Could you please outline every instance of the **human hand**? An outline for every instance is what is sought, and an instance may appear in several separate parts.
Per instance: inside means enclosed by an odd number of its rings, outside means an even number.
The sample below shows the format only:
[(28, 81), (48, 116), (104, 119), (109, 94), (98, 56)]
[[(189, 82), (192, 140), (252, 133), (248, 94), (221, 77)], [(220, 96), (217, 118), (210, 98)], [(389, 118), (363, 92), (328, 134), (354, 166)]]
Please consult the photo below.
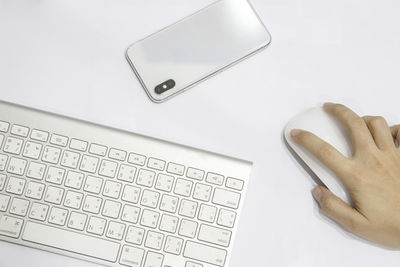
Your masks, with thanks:
[(316, 187), (312, 193), (324, 213), (352, 232), (370, 241), (392, 248), (400, 248), (400, 125), (390, 128), (384, 118), (368, 116), (362, 118), (344, 105), (328, 103), (324, 105), (325, 111), (335, 117), (347, 127), (354, 147), (354, 155), (348, 159), (333, 147), (310, 132), (295, 129), (291, 131), (291, 136), (295, 142), (302, 146), (310, 152), (337, 175), (348, 189), (354, 203), (353, 208), (322, 186)]

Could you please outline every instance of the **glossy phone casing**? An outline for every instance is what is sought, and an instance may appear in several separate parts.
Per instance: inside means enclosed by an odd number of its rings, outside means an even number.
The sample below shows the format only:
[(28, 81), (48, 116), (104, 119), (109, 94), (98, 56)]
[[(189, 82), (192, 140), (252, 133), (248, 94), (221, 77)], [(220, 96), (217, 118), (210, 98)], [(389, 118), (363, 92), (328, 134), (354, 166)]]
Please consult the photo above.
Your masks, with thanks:
[[(161, 102), (191, 87), (224, 69), (266, 47), (271, 41), (271, 36), (247, 0), (220, 0), (190, 16), (185, 18), (178, 22), (133, 44), (127, 49), (126, 56), (141, 83), (151, 100), (155, 102)], [(161, 94), (156, 93), (156, 87), (171, 79), (175, 82), (175, 87)]]

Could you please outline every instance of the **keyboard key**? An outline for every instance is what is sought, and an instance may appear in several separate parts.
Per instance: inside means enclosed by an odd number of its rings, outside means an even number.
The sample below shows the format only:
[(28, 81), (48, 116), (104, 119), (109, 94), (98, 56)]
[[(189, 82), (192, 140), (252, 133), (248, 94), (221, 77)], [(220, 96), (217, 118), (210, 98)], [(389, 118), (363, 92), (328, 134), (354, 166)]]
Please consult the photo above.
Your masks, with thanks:
[(116, 222), (110, 221), (106, 234), (106, 236), (112, 239), (118, 240), (122, 240), (122, 239), (124, 235), (125, 227), (126, 227), (124, 224)]
[(141, 205), (146, 207), (155, 208), (158, 206), (159, 199), (160, 195), (158, 192), (148, 190), (144, 190), (142, 196)]
[(104, 187), (103, 194), (104, 196), (116, 199), (118, 199), (120, 195), (122, 188), (122, 184), (117, 182), (107, 180)]
[(112, 148), (111, 148), (109, 152), (109, 158), (114, 159), (120, 161), (124, 161), (126, 158), (127, 152), (120, 150)]
[(5, 174), (1, 174), (0, 172), (0, 191), (3, 190), (5, 185), (7, 176)]
[(164, 235), (160, 233), (152, 231), (148, 231), (147, 233), (146, 240), (144, 245), (149, 248), (157, 250), (159, 250), (161, 249), (164, 238)]
[(61, 204), (61, 201), (64, 194), (64, 189), (52, 186), (49, 186), (45, 195), (44, 201), (55, 204)]
[(109, 200), (105, 200), (105, 201), (102, 214), (103, 216), (115, 219), (117, 219), (119, 216), (120, 211), (121, 207), (121, 204), (122, 203)]
[(67, 225), (69, 228), (82, 231), (85, 227), (87, 219), (87, 215), (85, 214), (80, 213), (76, 212), (71, 212)]
[(60, 146), (65, 147), (67, 146), (68, 141), (68, 137), (56, 134), (52, 134), (50, 141), (51, 144)]
[(164, 250), (165, 252), (176, 255), (180, 255), (183, 245), (184, 241), (183, 239), (171, 236), (168, 236), (165, 243)]
[(42, 156), (42, 161), (54, 164), (57, 164), (59, 160), (61, 153), (61, 149), (49, 146), (46, 146), (44, 152)]
[(60, 164), (65, 167), (71, 168), (73, 169), (77, 168), (80, 157), (80, 154), (70, 151), (66, 150), (68, 151), (64, 151)]
[(85, 199), (84, 205), (82, 209), (85, 211), (96, 214), (99, 213), (102, 202), (102, 199), (98, 197), (90, 196), (92, 195), (87, 195)]
[(239, 204), (241, 196), (239, 193), (226, 190), (220, 188), (216, 188), (214, 194), (212, 202), (215, 204), (231, 208), (237, 209), (239, 206)]
[(45, 180), (50, 183), (61, 185), (63, 181), (65, 173), (65, 170), (57, 167), (50, 166), (47, 173)]
[(74, 139), (71, 139), (70, 146), (71, 149), (79, 151), (84, 152), (86, 151), (88, 146), (88, 142), (76, 139), (72, 138)]
[(4, 171), (8, 160), (8, 156), (6, 155), (0, 154), (0, 171)]
[(209, 243), (221, 246), (228, 247), (230, 242), (231, 235), (231, 231), (203, 224), (200, 227), (198, 238), (200, 240)]
[(217, 185), (223, 185), (224, 180), (224, 176), (223, 176), (219, 174), (211, 173), (207, 173), (206, 182)]
[(236, 217), (236, 213), (233, 211), (228, 210), (224, 209), (220, 209), (220, 211), (218, 217), (217, 224), (223, 226), (232, 228), (234, 225)]
[(84, 186), (84, 191), (96, 194), (99, 194), (102, 187), (103, 179), (101, 178), (88, 175)]
[(29, 218), (40, 221), (45, 221), (49, 208), (49, 206), (44, 204), (38, 203), (34, 202), (36, 203), (33, 203), (31, 209), (29, 213)]
[(81, 164), (80, 166), (80, 170), (91, 173), (95, 173), (96, 172), (99, 161), (99, 159), (97, 158), (86, 155), (85, 154), (82, 158)]
[(134, 179), (136, 172), (136, 167), (130, 166), (125, 164), (121, 164), (117, 177), (117, 179), (123, 181), (132, 183)]
[(9, 127), (10, 125), (9, 123), (4, 121), (0, 121), (0, 132), (8, 132)]
[(189, 197), (191, 194), (193, 183), (194, 182), (184, 179), (177, 179), (174, 192), (175, 194), (187, 197)]
[(49, 132), (48, 134), (47, 132), (35, 129), (33, 129), (31, 133), (31, 139), (38, 141), (45, 142), (47, 142), (49, 136)]
[(140, 188), (128, 185), (125, 185), (124, 190), (122, 196), (122, 200), (132, 203), (136, 204), (139, 200), (139, 197), (141, 189)]
[(81, 193), (76, 192), (72, 191), (68, 191), (65, 197), (64, 204), (65, 207), (68, 207), (74, 209), (80, 209), (83, 199), (83, 194)]
[(25, 185), (26, 181), (27, 180), (11, 176), (9, 179), (6, 189), (6, 192), (18, 195), (22, 195)]
[(175, 233), (177, 229), (179, 221), (179, 218), (177, 217), (166, 214), (165, 213), (162, 217), (159, 228), (160, 228), (161, 231), (172, 233)]
[(40, 154), (42, 150), (42, 145), (40, 144), (28, 141), (25, 146), (24, 150), (23, 151), (23, 156), (28, 158), (35, 159), (35, 160), (39, 159)]
[(4, 152), (12, 154), (19, 155), (22, 149), (23, 144), (23, 140), (21, 139), (9, 136), (10, 137), (7, 137), (3, 150), (4, 150)]
[(199, 212), (198, 219), (206, 222), (213, 223), (214, 223), (217, 211), (217, 208), (214, 206), (207, 205), (203, 204), (201, 204)]
[(180, 175), (180, 176), (184, 175), (185, 167), (182, 165), (174, 163), (169, 163), (167, 168), (167, 172), (171, 173), (172, 174)]
[(56, 207), (52, 207), (51, 211), (50, 212), (48, 222), (51, 224), (60, 225), (58, 226), (63, 226), (65, 225), (68, 213), (68, 210)]
[(188, 261), (187, 261), (185, 265), (185, 267), (203, 267), (203, 265), (196, 263)]
[(26, 176), (34, 179), (41, 180), (43, 179), (46, 168), (46, 165), (40, 163), (34, 162), (30, 162), (27, 172)]
[(65, 186), (79, 190), (82, 186), (83, 181), (84, 177), (84, 174), (73, 171), (68, 171), (67, 175), (65, 179)]
[(244, 185), (244, 181), (237, 179), (229, 177), (228, 176), (226, 183), (226, 187), (232, 189), (240, 191), (242, 190)]
[(186, 217), (194, 218), (197, 210), (198, 203), (196, 202), (184, 199), (182, 199), (181, 202), (179, 210), (179, 214)]
[(98, 235), (103, 235), (106, 225), (106, 221), (104, 218), (100, 218), (92, 216), (89, 221), (87, 229), (87, 232), (90, 233)]
[(0, 134), (0, 149), (2, 145), (5, 137), (3, 137), (5, 136)]
[(138, 222), (140, 213), (140, 208), (138, 207), (133, 206), (129, 205), (124, 205), (123, 212), (122, 210), (121, 220), (132, 223), (136, 224)]
[(8, 195), (0, 194), (0, 211), (5, 212), (7, 210), (10, 199), (10, 196)]
[(20, 234), (23, 224), (23, 220), (9, 216), (0, 214), (0, 235), (3, 235), (14, 238), (18, 238)]
[(0, 191), (3, 190), (6, 183), (6, 178), (8, 177), (4, 174), (0, 173)]
[(209, 201), (212, 191), (212, 187), (208, 185), (197, 183), (194, 191), (193, 198), (198, 200), (205, 201)]
[(197, 169), (193, 168), (188, 168), (186, 176), (189, 178), (190, 178), (201, 181), (202, 179), (203, 181), (204, 175), (205, 172), (202, 170)]
[(173, 176), (168, 175), (160, 173), (158, 176), (158, 178), (155, 187), (156, 189), (167, 192), (171, 192), (173, 186), (174, 178)]
[(41, 199), (43, 195), (45, 190), (45, 186), (44, 184), (31, 181), (29, 181), (27, 187), (25, 194), (26, 197), (34, 199), (39, 200)]
[(147, 256), (145, 262), (144, 267), (162, 267), (162, 265), (164, 257), (162, 254), (157, 253), (149, 251), (147, 254)]
[(144, 254), (144, 250), (138, 248), (132, 247), (125, 245), (122, 250), (120, 261), (119, 263), (126, 266), (133, 267), (140, 267), (142, 263)]
[(179, 198), (174, 196), (164, 194), (162, 198), (160, 206), (160, 210), (172, 213), (174, 213), (176, 212), (179, 200)]
[(100, 156), (104, 157), (105, 156), (106, 156), (107, 151), (107, 147), (105, 146), (100, 145), (96, 144), (91, 144), (89, 149), (89, 153)]
[(180, 221), (181, 222), (179, 230), (179, 235), (186, 237), (193, 238), (195, 237), (197, 231), (198, 223), (196, 222), (184, 219)]
[(143, 169), (140, 169), (138, 175), (136, 182), (139, 186), (140, 185), (147, 187), (152, 187), (154, 183), (155, 176), (155, 172)]
[(23, 137), (27, 137), (29, 132), (29, 128), (27, 127), (22, 126), (18, 125), (13, 125), (11, 129), (11, 134)]
[(145, 230), (142, 228), (137, 227), (133, 226), (129, 226), (127, 233), (126, 240), (126, 242), (137, 245), (141, 245), (143, 241), (145, 233)]
[(166, 162), (165, 161), (153, 158), (149, 158), (148, 164), (147, 165), (149, 168), (157, 170), (162, 171), (165, 169), (165, 166)]
[(116, 173), (118, 164), (115, 162), (110, 161), (106, 160), (102, 160), (99, 171), (99, 175), (111, 178), (114, 178)]
[(222, 267), (224, 266), (227, 253), (225, 250), (220, 249), (205, 245), (197, 243), (191, 241), (187, 241), (186, 244), (183, 255), (188, 258), (199, 261), (211, 264)]
[(29, 208), (29, 206), (30, 202), (28, 200), (17, 198), (13, 198), (10, 208), (9, 213), (12, 214), (20, 216), (24, 216), (26, 215)]
[(133, 153), (130, 153), (128, 159), (128, 161), (129, 163), (141, 166), (144, 166), (145, 164), (146, 158), (145, 156)]
[(114, 242), (66, 230), (27, 221), (25, 229), (22, 238), (24, 240), (47, 246), (49, 246), (72, 252), (86, 255), (111, 262), (116, 262), (120, 246), (119, 244)]
[(27, 161), (23, 159), (13, 158), (11, 158), (7, 171), (8, 172), (12, 174), (21, 175), (22, 175), (26, 172), (25, 171), (27, 165)]
[(157, 212), (145, 209), (142, 214), (142, 216), (140, 224), (147, 227), (153, 228), (153, 229), (157, 227), (160, 214)]

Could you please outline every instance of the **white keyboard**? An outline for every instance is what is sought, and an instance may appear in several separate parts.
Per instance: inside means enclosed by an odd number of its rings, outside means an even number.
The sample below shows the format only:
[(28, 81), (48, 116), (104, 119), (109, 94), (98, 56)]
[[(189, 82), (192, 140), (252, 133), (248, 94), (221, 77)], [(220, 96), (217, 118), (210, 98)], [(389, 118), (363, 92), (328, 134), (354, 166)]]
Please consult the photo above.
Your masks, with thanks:
[(163, 141), (101, 126), (2, 102), (0, 102), (0, 240), (37, 248), (109, 266), (152, 267), (228, 267), (234, 239), (251, 169), (251, 163)]

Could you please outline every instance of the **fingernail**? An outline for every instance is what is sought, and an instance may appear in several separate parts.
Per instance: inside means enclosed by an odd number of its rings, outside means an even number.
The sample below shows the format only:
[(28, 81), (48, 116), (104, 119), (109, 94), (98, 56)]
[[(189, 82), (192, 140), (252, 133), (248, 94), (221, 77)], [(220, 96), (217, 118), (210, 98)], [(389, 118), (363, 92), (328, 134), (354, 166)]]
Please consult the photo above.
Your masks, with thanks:
[(293, 129), (290, 134), (291, 134), (292, 137), (295, 137), (299, 135), (302, 131), (298, 129)]
[(315, 188), (312, 192), (312, 194), (316, 201), (320, 204), (321, 202), (323, 192), (322, 191), (318, 186), (317, 188)]
[(326, 104), (325, 102), (323, 106), (325, 107), (329, 107), (333, 105), (334, 105), (334, 103), (328, 102), (326, 102)]

